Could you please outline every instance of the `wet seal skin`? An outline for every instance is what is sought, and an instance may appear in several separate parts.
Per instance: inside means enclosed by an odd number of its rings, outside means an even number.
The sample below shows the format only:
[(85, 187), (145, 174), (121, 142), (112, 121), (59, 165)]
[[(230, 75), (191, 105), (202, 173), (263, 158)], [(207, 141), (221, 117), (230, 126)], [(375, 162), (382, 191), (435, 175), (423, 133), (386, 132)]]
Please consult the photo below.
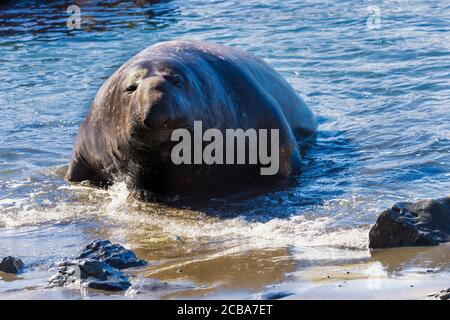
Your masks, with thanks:
[[(301, 161), (298, 142), (314, 134), (317, 127), (316, 118), (304, 102), (282, 76), (262, 60), (244, 51), (235, 48), (192, 40), (175, 40), (150, 46), (132, 58), (122, 66), (102, 85), (91, 104), (89, 112), (80, 127), (66, 178), (72, 182), (88, 181), (101, 186), (107, 186), (117, 181), (124, 181), (130, 189), (139, 190), (145, 194), (201, 196), (236, 190), (245, 186), (290, 176), (299, 172)], [(187, 129), (192, 133), (194, 121), (201, 121), (204, 130), (215, 128), (224, 133), (228, 129), (279, 129), (279, 170), (275, 176), (260, 176), (261, 163), (253, 164), (225, 165), (221, 164), (202, 165), (172, 164), (171, 151), (176, 143), (171, 141), (171, 134), (176, 129)]]

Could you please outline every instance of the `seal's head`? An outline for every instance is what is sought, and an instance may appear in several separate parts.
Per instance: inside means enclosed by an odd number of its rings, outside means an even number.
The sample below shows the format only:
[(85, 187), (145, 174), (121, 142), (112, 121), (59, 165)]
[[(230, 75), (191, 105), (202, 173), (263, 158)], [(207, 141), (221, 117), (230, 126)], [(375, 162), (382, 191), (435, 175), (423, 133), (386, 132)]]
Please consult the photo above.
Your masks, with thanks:
[(146, 129), (154, 129), (166, 127), (174, 116), (182, 112), (183, 96), (186, 92), (184, 75), (169, 64), (153, 66), (150, 62), (146, 64), (141, 64), (132, 69), (128, 73), (124, 82), (123, 93), (123, 99), (125, 102), (128, 100), (132, 110), (139, 111), (141, 123)]
[(146, 180), (148, 175), (155, 168), (162, 168), (161, 163), (165, 163), (169, 160), (171, 144), (170, 136), (174, 129), (189, 127), (193, 122), (192, 105), (196, 104), (194, 99), (195, 93), (189, 79), (189, 69), (176, 59), (159, 55), (149, 54), (145, 51), (126, 63), (113, 74), (102, 86), (97, 93), (91, 105), (89, 113), (80, 128), (74, 153), (73, 161), (69, 167), (68, 178), (75, 181), (89, 180), (102, 183), (125, 178), (118, 175), (125, 175), (136, 184), (136, 176)]
[[(170, 137), (174, 129), (182, 128), (192, 129), (194, 120), (202, 119), (204, 127), (222, 128), (224, 120), (232, 127), (238, 127), (236, 114), (230, 112), (235, 102), (229, 93), (232, 88), (224, 88), (225, 83), (214, 67), (217, 63), (231, 73), (231, 68), (221, 59), (188, 44), (175, 42), (155, 45), (143, 51), (128, 61), (109, 78), (99, 90), (92, 104), (88, 121), (102, 127), (100, 135), (115, 144), (107, 151), (114, 150), (131, 154), (138, 149), (140, 161), (146, 150), (164, 157), (164, 152), (172, 143)], [(222, 77), (232, 77), (223, 71)]]
[(155, 147), (159, 144), (167, 141), (167, 134), (174, 129), (185, 125), (190, 117), (189, 106), (189, 92), (187, 76), (182, 68), (169, 60), (160, 60), (156, 61), (142, 60), (125, 66), (106, 86), (106, 90), (112, 90), (111, 95), (100, 93), (100, 97), (108, 102), (110, 108), (101, 108), (110, 114), (113, 123), (124, 125), (126, 139), (136, 144), (148, 147)]

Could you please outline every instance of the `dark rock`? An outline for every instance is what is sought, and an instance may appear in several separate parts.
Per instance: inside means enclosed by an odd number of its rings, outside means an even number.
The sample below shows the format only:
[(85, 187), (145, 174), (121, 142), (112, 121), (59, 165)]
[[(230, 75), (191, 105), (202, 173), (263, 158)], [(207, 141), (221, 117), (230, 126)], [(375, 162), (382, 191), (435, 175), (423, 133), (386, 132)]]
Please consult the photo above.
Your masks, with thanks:
[(137, 258), (133, 251), (129, 250), (118, 244), (111, 244), (111, 242), (107, 240), (95, 240), (85, 247), (85, 248), (82, 252), (76, 259), (89, 259), (104, 262), (118, 269), (123, 269), (133, 267), (141, 267), (147, 264), (145, 260), (137, 259)]
[(439, 299), (442, 300), (450, 300), (450, 287), (449, 289), (443, 290), (439, 293)]
[(268, 292), (270, 293), (266, 293), (263, 295), (261, 297), (262, 300), (277, 300), (293, 295), (293, 293), (287, 292)]
[(24, 267), (24, 263), (20, 259), (10, 256), (4, 258), (3, 259), (0, 264), (0, 271), (7, 273), (17, 274), (21, 272), (22, 268)]
[(85, 287), (110, 291), (120, 291), (128, 289), (131, 285), (127, 277), (119, 270), (103, 262), (91, 260), (74, 260), (69, 262), (67, 261), (61, 263), (58, 268), (58, 274), (49, 280), (47, 287), (55, 287), (73, 284), (79, 284)]
[(371, 229), (369, 233), (369, 247), (374, 249), (379, 248), (383, 248), (409, 246), (424, 246), (435, 245), (450, 241), (450, 197), (434, 200), (423, 200), (415, 203), (407, 202), (397, 203), (393, 207), (382, 212), (378, 218), (376, 223)]
[(446, 300), (450, 300), (450, 287), (449, 289), (443, 290), (438, 293), (434, 293), (427, 295), (430, 297), (435, 299)]
[(128, 289), (131, 285), (129, 279), (118, 269), (145, 266), (147, 261), (137, 259), (135, 253), (117, 244), (112, 244), (107, 240), (96, 240), (87, 245), (80, 255), (75, 258), (76, 259), (61, 262), (58, 266), (58, 273), (49, 280), (47, 287), (55, 287), (73, 284), (78, 284), (84, 287), (110, 291), (120, 291)]

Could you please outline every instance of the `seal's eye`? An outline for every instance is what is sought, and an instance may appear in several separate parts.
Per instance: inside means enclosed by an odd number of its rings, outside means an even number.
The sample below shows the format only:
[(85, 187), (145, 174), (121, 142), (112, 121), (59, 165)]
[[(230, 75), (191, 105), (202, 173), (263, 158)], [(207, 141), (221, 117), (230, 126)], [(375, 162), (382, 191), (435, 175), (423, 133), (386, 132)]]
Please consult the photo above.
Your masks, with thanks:
[(178, 75), (165, 75), (164, 77), (174, 85), (179, 88), (182, 88), (184, 84), (184, 81), (182, 77)]
[(127, 87), (125, 91), (126, 93), (130, 94), (136, 90), (138, 86), (137, 83), (132, 83), (134, 84), (131, 84)]

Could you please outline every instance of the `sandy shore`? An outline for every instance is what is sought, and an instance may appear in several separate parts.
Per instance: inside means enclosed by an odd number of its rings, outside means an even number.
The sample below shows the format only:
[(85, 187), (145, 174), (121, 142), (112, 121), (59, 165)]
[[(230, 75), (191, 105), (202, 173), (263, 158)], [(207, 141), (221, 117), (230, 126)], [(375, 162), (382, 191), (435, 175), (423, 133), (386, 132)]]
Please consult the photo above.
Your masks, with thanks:
[[(0, 273), (0, 299), (184, 299), (260, 299), (269, 293), (279, 293), (285, 295), (284, 299), (436, 299), (430, 295), (450, 287), (449, 277), (450, 243), (434, 247), (400, 248), (375, 251), (371, 253), (371, 258), (340, 265), (319, 265), (299, 267), (299, 262), (284, 263), (280, 265), (268, 263), (287, 251), (275, 251), (270, 255), (252, 255), (236, 257), (219, 257), (210, 261), (194, 262), (184, 268), (184, 274), (178, 273), (170, 268), (159, 268), (153, 265), (142, 270), (136, 269), (129, 274), (133, 286), (125, 293), (108, 293), (100, 291), (75, 288), (66, 288), (44, 289), (47, 279), (54, 274), (54, 270), (36, 269), (18, 276)], [(233, 270), (233, 266), (243, 265), (247, 265), (248, 271)]]

